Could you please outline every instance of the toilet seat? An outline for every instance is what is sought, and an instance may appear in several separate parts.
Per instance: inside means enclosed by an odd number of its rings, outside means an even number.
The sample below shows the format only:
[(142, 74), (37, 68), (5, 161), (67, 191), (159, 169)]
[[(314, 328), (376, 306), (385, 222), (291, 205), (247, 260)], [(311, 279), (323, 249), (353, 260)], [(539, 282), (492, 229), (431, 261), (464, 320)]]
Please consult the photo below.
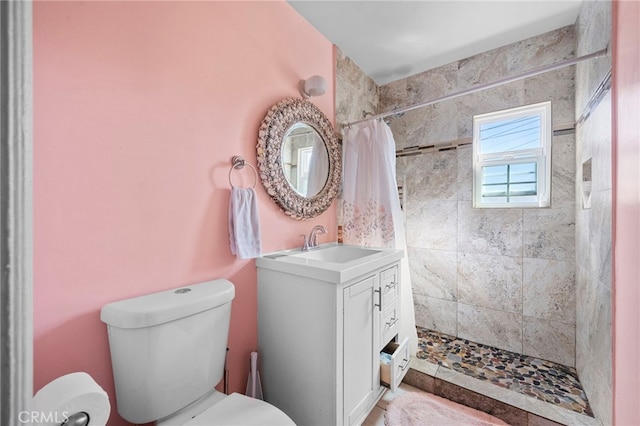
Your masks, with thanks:
[(232, 393), (214, 405), (184, 424), (184, 426), (296, 426), (290, 417), (276, 407), (261, 400), (256, 399), (237, 393)]

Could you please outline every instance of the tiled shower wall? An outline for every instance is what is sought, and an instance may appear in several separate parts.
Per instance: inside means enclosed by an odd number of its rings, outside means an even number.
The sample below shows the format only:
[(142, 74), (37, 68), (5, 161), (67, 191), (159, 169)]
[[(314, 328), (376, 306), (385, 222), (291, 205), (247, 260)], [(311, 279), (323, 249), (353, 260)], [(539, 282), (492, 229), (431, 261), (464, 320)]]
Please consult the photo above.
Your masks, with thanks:
[[(472, 158), (470, 145), (447, 151), (397, 158), (398, 179), (403, 183), (409, 260), (412, 277), (417, 325), (520, 353), (547, 359), (571, 366), (575, 364), (575, 141), (573, 133), (552, 138), (552, 207), (547, 209), (472, 209)], [(574, 116), (574, 66), (414, 110), (390, 122), (398, 148), (420, 145), (442, 145), (471, 143), (473, 115), (550, 100), (552, 101), (553, 123), (556, 128), (572, 127)], [(385, 111), (444, 95), (574, 56), (575, 44), (574, 26), (570, 26), (446, 65), (381, 87), (379, 109)]]
[[(612, 424), (612, 308), (612, 236), (611, 107), (611, 97), (608, 93), (586, 119), (578, 124), (576, 142), (577, 155), (576, 166), (577, 196), (576, 215), (576, 296), (577, 300), (576, 367), (594, 412), (605, 425)], [(603, 49), (610, 43), (611, 25), (611, 3), (607, 1), (584, 1), (576, 25), (577, 51), (580, 55)], [(612, 65), (609, 57), (578, 64), (576, 71), (576, 120), (583, 114), (585, 106)], [(582, 200), (583, 162), (591, 161), (591, 193), (590, 208), (583, 208)]]
[(360, 68), (348, 57), (339, 49), (336, 47), (336, 119), (338, 128), (343, 124), (363, 119), (368, 115), (376, 114), (378, 110), (379, 88), (373, 80), (364, 74)]

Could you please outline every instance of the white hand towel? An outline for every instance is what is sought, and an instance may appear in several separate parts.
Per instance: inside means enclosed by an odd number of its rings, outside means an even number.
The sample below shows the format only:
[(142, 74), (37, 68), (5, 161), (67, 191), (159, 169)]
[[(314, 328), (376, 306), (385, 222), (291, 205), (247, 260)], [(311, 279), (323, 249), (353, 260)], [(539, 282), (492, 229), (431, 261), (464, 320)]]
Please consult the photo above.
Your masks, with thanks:
[(239, 258), (244, 259), (254, 258), (260, 256), (262, 252), (258, 210), (256, 194), (253, 188), (240, 188), (232, 186), (229, 207), (229, 232), (231, 252)]

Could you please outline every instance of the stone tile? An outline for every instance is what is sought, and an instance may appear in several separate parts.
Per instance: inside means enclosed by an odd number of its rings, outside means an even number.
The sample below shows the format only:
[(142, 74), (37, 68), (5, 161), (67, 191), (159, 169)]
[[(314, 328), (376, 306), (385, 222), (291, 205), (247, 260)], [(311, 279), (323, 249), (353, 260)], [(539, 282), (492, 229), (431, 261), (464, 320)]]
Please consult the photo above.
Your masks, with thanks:
[(422, 145), (426, 143), (426, 131), (425, 112), (423, 108), (405, 113), (402, 117), (395, 118), (391, 120), (390, 125), (396, 144), (396, 149), (401, 149), (412, 146)]
[(381, 111), (390, 111), (398, 108), (407, 106), (407, 79), (401, 79), (384, 85), (379, 87), (379, 106)]
[(560, 426), (561, 424), (545, 418), (529, 413), (528, 412), (527, 421), (527, 426)]
[(524, 103), (524, 82), (522, 80), (505, 84), (490, 90), (482, 91), (460, 97), (455, 100), (457, 113), (454, 117), (457, 117), (458, 129), (458, 138), (472, 138), (472, 124), (474, 115), (482, 114), (522, 106)]
[(410, 104), (416, 104), (440, 97), (450, 93), (457, 89), (458, 81), (458, 62), (452, 62), (452, 63), (441, 66), (406, 78), (406, 90), (407, 94), (405, 100)]
[(392, 120), (390, 125), (396, 140), (396, 144), (398, 148), (404, 148), (414, 146), (437, 145), (442, 145), (454, 140), (458, 140), (458, 126), (457, 121), (451, 118), (457, 116), (457, 105), (455, 101), (446, 101), (439, 103), (423, 107), (416, 110), (406, 112), (403, 116), (395, 118)]
[(407, 163), (405, 171), (406, 176), (406, 185), (407, 197), (412, 200), (421, 201), (444, 200), (457, 200), (457, 184), (458, 164), (456, 151), (446, 151), (436, 153), (419, 155), (408, 157)]
[(588, 269), (581, 266), (576, 268), (576, 316), (577, 334), (581, 334), (585, 339), (588, 335), (588, 330), (589, 314), (591, 310), (587, 308), (592, 304), (596, 297), (591, 294), (595, 292), (595, 287), (592, 287), (589, 283), (589, 278), (591, 274), (589, 269)]
[[(407, 174), (408, 168), (411, 162), (412, 157), (402, 156), (404, 157), (397, 157), (395, 161), (396, 161), (396, 181), (398, 185), (406, 186)], [(406, 199), (406, 193), (405, 196)]]
[(439, 368), (439, 365), (428, 361), (429, 360), (422, 359), (415, 357), (411, 357), (410, 368), (416, 371), (430, 376), (435, 377)]
[(518, 408), (524, 409), (525, 403), (527, 396), (496, 385), (490, 382), (478, 380), (478, 379), (448, 368), (443, 367), (438, 369), (435, 379), (440, 379), (491, 398)]
[(458, 88), (463, 89), (491, 82), (509, 75), (522, 69), (523, 50), (516, 44), (512, 44), (484, 52), (458, 61)]
[(457, 316), (456, 307), (457, 303), (450, 301), (414, 294), (414, 307), (415, 311), (416, 325), (449, 334), (457, 335)]
[(570, 201), (575, 206), (576, 194), (576, 158), (575, 135), (567, 135), (557, 136), (553, 138), (552, 151), (552, 177), (551, 188), (552, 196), (551, 198), (552, 206), (556, 206), (558, 203)]
[(456, 268), (457, 251), (444, 251), (418, 248), (408, 247), (408, 258), (412, 283), (413, 293), (453, 301), (457, 301)]
[(590, 258), (592, 279), (601, 284), (610, 290), (612, 278), (612, 190), (606, 190), (592, 193), (592, 204), (589, 233), (590, 251)]
[(590, 236), (591, 209), (584, 210), (579, 206), (577, 206), (576, 213), (576, 234), (575, 236), (576, 240), (575, 244), (576, 244), (575, 250), (577, 262), (577, 266), (590, 270), (590, 241), (589, 234)]
[(406, 214), (407, 246), (453, 251), (457, 249), (457, 201), (438, 201), (416, 202), (407, 199), (405, 208)]
[[(612, 22), (611, 2), (582, 2), (576, 25), (577, 43), (577, 55), (587, 54), (605, 48), (611, 44), (611, 28)], [(609, 56), (576, 65), (577, 87), (576, 96), (577, 116), (579, 116), (591, 95), (611, 66), (611, 57)]]
[(596, 299), (593, 304), (591, 313), (589, 319), (589, 333), (587, 342), (589, 346), (593, 364), (590, 367), (600, 373), (600, 378), (603, 379), (603, 383), (611, 383), (612, 379), (612, 348), (613, 344), (612, 329), (612, 298), (611, 291), (599, 285), (595, 291)]
[(460, 139), (458, 121), (453, 118), (459, 115), (457, 99), (441, 102), (422, 108), (424, 121), (426, 130), (424, 140), (419, 145), (445, 145), (452, 141)]
[(501, 256), (459, 252), (458, 257), (458, 300), (469, 305), (479, 306), (509, 312), (518, 313), (522, 312), (523, 289), (522, 276), (522, 259), (517, 257)]
[[(588, 197), (591, 191), (591, 176), (585, 176), (584, 169), (592, 168), (591, 154), (589, 145), (584, 142), (585, 137), (584, 126), (577, 125), (575, 137), (576, 141), (575, 152), (576, 163), (575, 170), (575, 183), (576, 181), (575, 192), (576, 208), (579, 210), (586, 210), (590, 209), (588, 202)], [(591, 175), (591, 170), (589, 170), (589, 174)], [(589, 188), (585, 187), (589, 184)]]
[(611, 93), (609, 92), (600, 102), (598, 106), (584, 123), (585, 131), (588, 135), (592, 161), (592, 190), (595, 192), (610, 189), (612, 188), (612, 154), (611, 133), (612, 129), (611, 102)]
[(527, 316), (562, 322), (566, 324), (575, 324), (576, 319), (575, 278), (575, 265), (573, 261), (558, 261), (552, 260), (523, 258), (523, 314)]
[(402, 131), (406, 139), (406, 146), (412, 146), (427, 145), (427, 120), (432, 121), (437, 117), (437, 113), (426, 108), (422, 108), (420, 109), (406, 112), (402, 117), (394, 118), (392, 122), (402, 125)]
[(575, 210), (570, 207), (558, 207), (560, 208), (542, 209), (525, 209), (523, 216), (524, 228), (523, 232), (524, 236), (524, 257), (560, 260), (569, 260), (574, 258), (575, 254)]
[(477, 342), (505, 349), (513, 352), (522, 353), (522, 315), (458, 303), (458, 331), (457, 336)]
[(523, 349), (522, 353), (539, 358), (541, 358), (572, 367), (575, 366), (575, 325), (562, 323), (534, 318), (525, 316), (523, 320)]
[(522, 256), (522, 209), (474, 209), (469, 201), (458, 201), (458, 250), (468, 253), (478, 253), (505, 256)]
[(457, 178), (458, 194), (458, 200), (465, 201), (471, 201), (473, 196), (473, 165), (472, 156), (473, 154), (472, 145), (457, 148), (458, 162), (458, 174)]
[(518, 47), (523, 53), (523, 65), (525, 69), (551, 64), (564, 59), (568, 59), (574, 56), (576, 40), (576, 34), (573, 24), (562, 28), (529, 38), (517, 43)]
[(606, 425), (610, 425), (613, 424), (612, 418), (613, 408), (613, 400), (612, 385), (610, 377), (606, 377), (597, 370), (596, 369), (594, 377), (595, 386), (591, 386), (593, 390), (589, 396), (592, 408), (596, 417)]
[(336, 56), (336, 118), (337, 123), (345, 123), (362, 119), (365, 112), (372, 114), (377, 112), (378, 98), (378, 88), (374, 81), (370, 78), (348, 57), (337, 47)]
[(600, 426), (598, 421), (595, 418), (581, 414), (532, 398), (528, 398), (526, 401), (526, 410), (530, 413), (540, 416), (564, 425), (579, 426)]
[[(590, 130), (585, 126), (585, 122), (577, 123), (575, 128), (576, 134), (576, 155), (577, 163), (580, 164), (590, 159), (592, 155), (591, 150), (591, 144), (589, 139), (590, 135)], [(576, 171), (577, 175), (576, 181), (577, 180), (582, 178), (582, 172), (578, 167)]]
[(598, 421), (608, 425), (612, 424), (610, 417), (612, 412), (611, 406), (613, 399), (612, 392), (611, 377), (605, 378), (599, 369), (603, 366), (594, 360), (592, 348), (581, 342), (582, 339), (578, 338), (578, 348), (585, 347), (579, 350), (584, 351), (581, 364), (576, 367), (580, 376), (580, 380), (586, 393), (595, 416)]
[(432, 376), (421, 372), (412, 368), (411, 367), (403, 379), (403, 383), (405, 383), (426, 392), (433, 393), (434, 391), (434, 386), (435, 378)]
[(587, 376), (592, 369), (590, 367), (592, 361), (589, 360), (590, 355), (590, 351), (586, 342), (588, 341), (588, 336), (583, 335), (579, 322), (576, 327), (576, 370), (585, 389), (587, 385)]
[(552, 101), (552, 125), (556, 125), (574, 122), (575, 107), (574, 100), (575, 87), (574, 86), (575, 72), (574, 67), (567, 67), (561, 69), (544, 73), (524, 80), (524, 104), (528, 105), (546, 101)]
[[(603, 287), (598, 286), (597, 280), (591, 280), (592, 276), (590, 268), (579, 268), (580, 281), (576, 282), (580, 284), (576, 291), (576, 332), (577, 336), (583, 339), (585, 343), (589, 344), (589, 337), (592, 333), (592, 329), (597, 310), (598, 298), (598, 289)], [(591, 349), (584, 353), (588, 353), (592, 357)]]

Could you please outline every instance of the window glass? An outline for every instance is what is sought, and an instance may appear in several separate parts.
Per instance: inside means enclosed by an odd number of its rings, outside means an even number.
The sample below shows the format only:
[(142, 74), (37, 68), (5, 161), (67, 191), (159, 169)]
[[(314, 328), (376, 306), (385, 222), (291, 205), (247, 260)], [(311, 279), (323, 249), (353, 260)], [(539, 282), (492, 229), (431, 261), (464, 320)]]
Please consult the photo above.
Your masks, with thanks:
[(546, 207), (550, 205), (550, 153), (552, 133), (551, 124), (551, 102), (543, 103), (480, 115), (474, 117), (473, 163), (474, 171), (474, 207)]
[(540, 116), (536, 115), (532, 115), (518, 118), (487, 123), (480, 126), (480, 141), (482, 154), (487, 154), (537, 148), (541, 146), (540, 134), (541, 122)]

